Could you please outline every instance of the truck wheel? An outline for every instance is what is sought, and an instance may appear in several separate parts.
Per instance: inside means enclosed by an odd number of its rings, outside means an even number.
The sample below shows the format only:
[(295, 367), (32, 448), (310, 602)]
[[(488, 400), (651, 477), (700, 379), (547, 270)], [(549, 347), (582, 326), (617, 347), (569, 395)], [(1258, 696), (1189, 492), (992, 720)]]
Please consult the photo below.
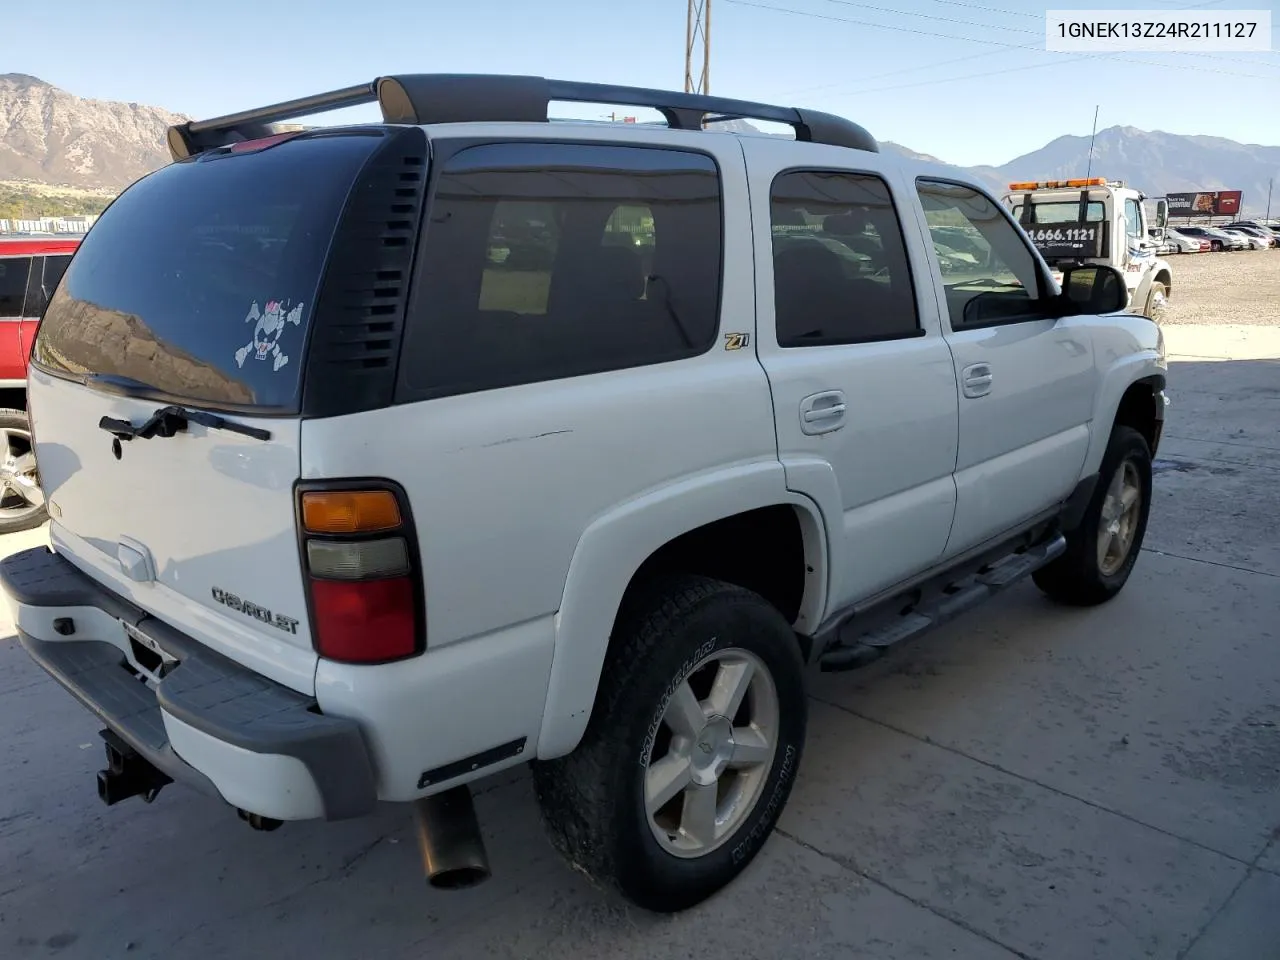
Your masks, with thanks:
[(1211, 240), (1211, 252), (1223, 252), (1223, 245), (1221, 241), (1215, 240)]
[(28, 416), (23, 410), (0, 408), (0, 535), (18, 532), (38, 527), (48, 519), (44, 496), (39, 484)]
[(1148, 295), (1144, 316), (1159, 324), (1163, 319), (1168, 305), (1168, 291), (1165, 285), (1159, 282), (1153, 282)]
[(562, 855), (599, 884), (614, 888), (642, 908), (669, 913), (693, 906), (729, 883), (749, 864), (771, 832), (791, 792), (801, 755), (808, 715), (803, 666), (793, 632), (781, 614), (756, 593), (702, 576), (666, 579), (624, 605), (617, 622), (589, 726), (579, 746), (567, 757), (533, 763), (535, 789), (550, 838)]
[(1053, 600), (1078, 606), (1098, 605), (1114, 597), (1125, 584), (1137, 559), (1147, 526), (1151, 495), (1151, 456), (1145, 437), (1130, 427), (1118, 425), (1113, 429), (1100, 469), (1098, 484), (1079, 526), (1067, 536), (1068, 547), (1065, 553), (1033, 575), (1034, 582)]

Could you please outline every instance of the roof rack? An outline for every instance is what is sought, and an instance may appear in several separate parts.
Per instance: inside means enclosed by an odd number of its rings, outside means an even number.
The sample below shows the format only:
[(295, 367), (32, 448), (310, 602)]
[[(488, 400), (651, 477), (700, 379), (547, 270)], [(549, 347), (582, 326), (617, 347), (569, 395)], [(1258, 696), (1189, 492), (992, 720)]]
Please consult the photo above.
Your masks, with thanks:
[(419, 74), (381, 77), (367, 83), (211, 119), (170, 126), (167, 135), (170, 152), (177, 161), (217, 147), (283, 132), (276, 125), (283, 121), (357, 105), (378, 102), (385, 123), (425, 124), (480, 121), (547, 122), (550, 102), (565, 101), (651, 107), (662, 113), (671, 129), (701, 130), (705, 123), (736, 119), (755, 119), (792, 125), (797, 139), (879, 153), (878, 143), (864, 128), (844, 118), (826, 113), (717, 97), (644, 88), (545, 79), (540, 77), (505, 75)]

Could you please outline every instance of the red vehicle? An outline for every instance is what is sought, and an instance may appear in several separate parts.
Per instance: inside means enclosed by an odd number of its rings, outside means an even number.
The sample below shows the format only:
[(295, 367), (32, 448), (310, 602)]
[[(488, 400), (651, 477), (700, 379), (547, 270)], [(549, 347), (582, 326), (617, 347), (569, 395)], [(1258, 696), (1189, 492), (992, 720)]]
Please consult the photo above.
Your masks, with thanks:
[(0, 239), (0, 534), (32, 528), (43, 523), (46, 517), (45, 501), (40, 489), (26, 411), (27, 363), (35, 333), (48, 301), (80, 243), (80, 239), (23, 237)]

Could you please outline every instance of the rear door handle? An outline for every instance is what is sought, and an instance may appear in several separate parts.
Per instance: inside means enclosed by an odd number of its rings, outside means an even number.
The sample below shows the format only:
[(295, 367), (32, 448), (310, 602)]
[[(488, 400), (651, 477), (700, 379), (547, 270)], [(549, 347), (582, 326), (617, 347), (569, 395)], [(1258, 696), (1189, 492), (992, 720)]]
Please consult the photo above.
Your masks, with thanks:
[(802, 400), (800, 406), (801, 431), (807, 435), (817, 435), (837, 430), (843, 426), (847, 408), (845, 396), (842, 391), (834, 390), (810, 395)]
[(990, 364), (986, 363), (976, 363), (965, 368), (962, 372), (962, 388), (965, 398), (977, 398), (987, 395), (990, 391), (993, 381), (993, 377)]

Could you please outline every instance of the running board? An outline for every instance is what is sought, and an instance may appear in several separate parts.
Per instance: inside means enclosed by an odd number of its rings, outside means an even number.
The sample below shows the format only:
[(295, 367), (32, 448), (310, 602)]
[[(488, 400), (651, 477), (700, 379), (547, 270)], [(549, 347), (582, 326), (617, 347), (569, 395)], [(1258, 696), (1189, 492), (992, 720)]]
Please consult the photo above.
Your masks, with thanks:
[(1066, 550), (1066, 541), (1060, 533), (1042, 542), (1009, 554), (1003, 558), (977, 568), (948, 582), (943, 581), (937, 589), (913, 591), (893, 603), (888, 617), (871, 614), (852, 618), (840, 629), (836, 643), (819, 657), (822, 672), (837, 672), (857, 669), (878, 660), (886, 650), (952, 620), (1028, 576), (1061, 555)]

